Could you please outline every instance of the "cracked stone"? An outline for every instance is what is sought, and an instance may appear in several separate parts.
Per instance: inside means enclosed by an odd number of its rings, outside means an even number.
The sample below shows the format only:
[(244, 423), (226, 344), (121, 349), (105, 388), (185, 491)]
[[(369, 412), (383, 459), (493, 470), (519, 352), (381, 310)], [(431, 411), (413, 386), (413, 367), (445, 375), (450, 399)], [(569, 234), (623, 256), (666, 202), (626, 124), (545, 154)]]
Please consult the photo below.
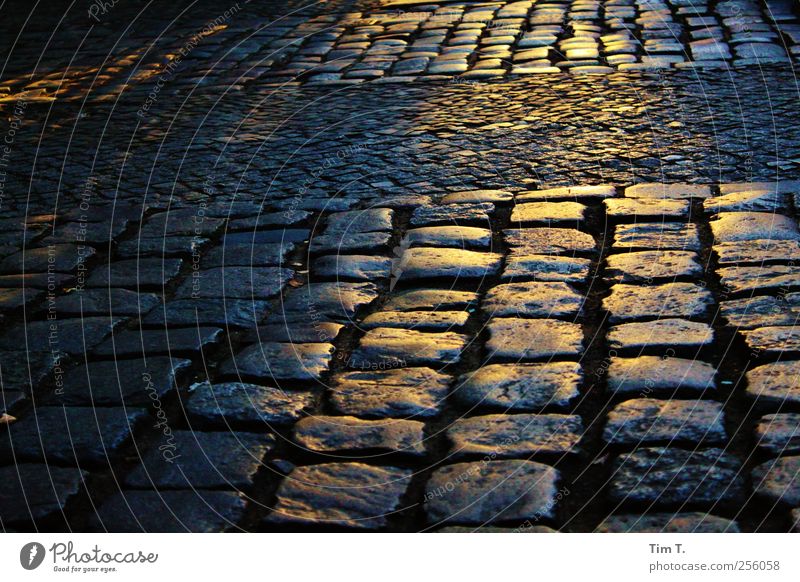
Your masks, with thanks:
[(391, 370), (380, 371), (350, 372), (338, 375), (334, 378), (330, 391), (332, 404), (335, 410), (341, 414), (367, 418), (418, 417), (425, 418), (438, 415), (448, 391), (450, 377), (428, 368), (403, 368)]
[(540, 463), (524, 460), (499, 460), (493, 461), (453, 464), (436, 470), (426, 486), (425, 499), (425, 509), (430, 523), (483, 524), (511, 521), (554, 519), (559, 493), (556, 486), (561, 476), (556, 469)]
[(423, 422), (400, 419), (364, 420), (347, 416), (314, 416), (302, 419), (295, 425), (294, 440), (301, 448), (320, 453), (338, 453), (336, 457), (341, 457), (343, 452), (361, 453), (372, 450), (376, 453), (400, 453), (416, 456), (425, 456)]

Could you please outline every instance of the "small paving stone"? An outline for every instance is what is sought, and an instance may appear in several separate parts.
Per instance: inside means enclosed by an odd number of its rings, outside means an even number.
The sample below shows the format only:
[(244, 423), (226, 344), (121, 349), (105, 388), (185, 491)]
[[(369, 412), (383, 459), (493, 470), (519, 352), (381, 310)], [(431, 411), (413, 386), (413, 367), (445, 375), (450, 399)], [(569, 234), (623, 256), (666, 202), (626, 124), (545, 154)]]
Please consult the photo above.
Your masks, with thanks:
[(714, 389), (716, 370), (712, 365), (695, 359), (687, 359), (672, 357), (650, 356), (640, 356), (635, 358), (611, 358), (608, 370), (608, 388), (614, 395), (635, 395), (646, 396), (653, 392), (672, 392), (680, 390), (700, 393), (708, 389)]
[(712, 232), (717, 243), (726, 243), (742, 241), (765, 240), (775, 241), (780, 240), (790, 240), (795, 241), (800, 240), (800, 232), (795, 221), (786, 216), (778, 214), (765, 212), (725, 212), (718, 215), (716, 219), (711, 221)]
[(800, 361), (786, 361), (766, 364), (752, 369), (746, 373), (747, 385), (746, 393), (749, 397), (755, 399), (757, 403), (764, 406), (777, 407), (796, 404), (800, 403)]
[(711, 197), (711, 190), (709, 186), (696, 184), (678, 184), (656, 183), (645, 183), (632, 186), (625, 189), (625, 197), (630, 198), (666, 199), (670, 200), (696, 198), (704, 199)]
[(157, 294), (149, 293), (139, 293), (130, 290), (114, 288), (107, 288), (103, 289), (88, 289), (78, 290), (55, 298), (56, 311), (60, 314), (69, 315), (96, 316), (142, 316), (146, 314), (161, 302)]
[(752, 353), (762, 355), (772, 354), (777, 355), (782, 355), (800, 351), (800, 328), (794, 325), (789, 326), (778, 326), (764, 327), (752, 330), (745, 330), (741, 332), (744, 337), (745, 342)]
[(176, 298), (193, 299), (203, 298), (208, 299), (269, 299), (279, 294), (292, 276), (292, 270), (272, 267), (255, 268), (247, 267), (225, 267), (194, 271), (176, 291)]
[(443, 205), (421, 206), (415, 209), (412, 215), (410, 223), (412, 227), (452, 225), (464, 226), (468, 225), (488, 227), (491, 217), (495, 209), (494, 203), (473, 203), (471, 204), (449, 204)]
[(580, 284), (588, 279), (591, 262), (587, 259), (571, 257), (563, 257), (548, 255), (533, 255), (521, 254), (513, 250), (507, 258), (505, 267), (501, 276), (503, 280), (525, 281), (529, 280), (538, 281), (560, 281), (566, 283)]
[(487, 250), (492, 247), (492, 233), (489, 229), (466, 226), (432, 226), (411, 229), (406, 232), (403, 244), (412, 247), (443, 247), (460, 249)]
[(780, 297), (760, 296), (748, 297), (741, 299), (720, 302), (720, 312), (730, 325), (744, 329), (752, 329), (769, 326), (794, 326), (800, 317), (800, 293), (790, 293)]
[(357, 311), (374, 301), (378, 296), (378, 289), (371, 283), (356, 283), (333, 282), (329, 283), (312, 283), (287, 294), (283, 304), (283, 312), (287, 318), (295, 317), (306, 321), (311, 313), (311, 318), (318, 317), (330, 318), (335, 321), (349, 322), (353, 319)]
[(276, 501), (272, 511), (265, 520), (267, 524), (296, 524), (337, 526), (364, 530), (386, 528), (390, 514), (402, 508), (401, 501), (412, 474), (410, 470), (393, 467), (378, 467), (357, 463), (332, 463), (328, 464), (297, 467), (284, 480), (278, 488)]
[(400, 311), (419, 311), (424, 310), (441, 311), (470, 310), (475, 308), (478, 303), (478, 293), (448, 289), (416, 289), (392, 294), (384, 306), (385, 310)]
[(384, 232), (352, 233), (346, 232), (327, 235), (318, 235), (313, 237), (310, 242), (309, 251), (311, 255), (354, 253), (381, 252), (388, 248), (391, 238), (391, 232)]
[(351, 367), (366, 370), (379, 370), (409, 366), (428, 366), (445, 365), (456, 362), (469, 339), (467, 336), (451, 332), (428, 333), (402, 329), (384, 328), (376, 328), (368, 331), (361, 339), (359, 345), (351, 355), (348, 363)]
[(714, 338), (714, 330), (708, 324), (678, 319), (661, 319), (656, 321), (627, 323), (608, 328), (607, 343), (610, 349), (619, 350), (643, 350), (649, 347), (680, 348), (698, 348), (710, 345)]
[(187, 412), (192, 420), (214, 428), (223, 429), (240, 426), (258, 428), (286, 425), (296, 422), (304, 412), (312, 407), (314, 398), (313, 394), (306, 392), (287, 391), (277, 388), (237, 382), (219, 383), (201, 382), (190, 387), (191, 397), (185, 405)]
[(670, 279), (674, 280), (681, 277), (698, 278), (703, 275), (703, 269), (697, 260), (697, 256), (694, 252), (665, 250), (663, 251), (644, 251), (619, 254), (609, 256), (607, 262), (606, 277), (616, 282), (627, 283), (649, 283), (657, 280)]
[(149, 357), (143, 360), (118, 360), (111, 362), (91, 362), (69, 371), (64, 377), (60, 392), (57, 396), (58, 401), (68, 406), (146, 406), (156, 399), (162, 399), (176, 389), (176, 377), (191, 366), (191, 360), (164, 357)]
[(371, 451), (378, 453), (399, 453), (415, 456), (425, 456), (425, 438), (423, 434), (424, 423), (418, 421), (397, 419), (373, 420), (363, 420), (348, 416), (315, 416), (302, 419), (294, 427), (294, 441), (304, 449), (319, 453), (337, 453), (338, 458), (347, 452), (360, 453)]
[(0, 468), (0, 519), (6, 529), (8, 524), (42, 520), (52, 516), (62, 514), (69, 501), (80, 493), (88, 473), (78, 468), (63, 468), (45, 464), (26, 463), (18, 461), (13, 465)]
[(574, 317), (580, 314), (585, 298), (564, 282), (540, 282), (529, 282), (511, 283), (496, 286), (488, 291), (482, 307), (492, 317), (501, 316), (545, 318), (552, 317)]
[(454, 398), (460, 403), (471, 408), (476, 407), (507, 411), (526, 411), (537, 412), (547, 409), (565, 410), (579, 395), (579, 389), (582, 378), (581, 368), (578, 364), (570, 362), (554, 362), (539, 364), (497, 364), (487, 365), (461, 377), (454, 391)]
[(499, 204), (508, 203), (513, 201), (513, 195), (509, 192), (501, 190), (475, 190), (473, 191), (467, 191), (455, 192), (445, 195), (441, 201), (444, 204), (463, 204), (486, 203), (492, 203)]
[(360, 281), (367, 281), (390, 277), (392, 260), (385, 257), (378, 257), (359, 255), (329, 255), (317, 258), (313, 261), (311, 269), (315, 278)]
[(620, 403), (609, 412), (604, 432), (604, 440), (609, 444), (634, 447), (642, 445), (667, 444), (684, 442), (688, 444), (724, 444), (727, 438), (723, 422), (724, 418), (722, 407), (718, 402), (695, 400), (678, 400), (662, 401), (649, 398), (639, 398)]
[(695, 251), (699, 251), (701, 247), (697, 227), (692, 224), (664, 222), (660, 223), (639, 223), (631, 225), (618, 225), (615, 230), (613, 249), (650, 250), (669, 249)]
[(128, 440), (136, 426), (143, 422), (147, 414), (141, 409), (133, 408), (53, 407), (39, 407), (35, 412), (10, 425), (8, 433), (0, 442), (0, 457), (4, 462), (41, 461), (58, 465), (106, 465)]
[(150, 258), (141, 258), (118, 261), (96, 268), (85, 282), (88, 287), (128, 287), (138, 289), (144, 287), (159, 288), (168, 284), (177, 277), (182, 263), (182, 259)]
[(427, 484), (424, 499), (429, 523), (455, 523), (480, 525), (508, 521), (541, 520), (552, 520), (555, 515), (558, 494), (557, 485), (561, 475), (556, 469), (540, 463), (524, 460), (499, 460), (493, 461), (453, 464), (436, 470)]
[(740, 533), (739, 528), (735, 521), (700, 512), (691, 512), (687, 513), (659, 513), (644, 515), (616, 515), (607, 517), (597, 528), (594, 532), (601, 533)]
[(221, 488), (241, 490), (249, 489), (266, 453), (274, 448), (275, 440), (274, 436), (239, 432), (206, 432), (178, 430), (156, 448), (149, 449), (142, 457), (141, 464), (134, 468), (125, 479), (125, 485), (131, 488), (154, 489), (217, 489)]
[(592, 253), (596, 251), (596, 244), (591, 235), (574, 229), (552, 228), (528, 228), (524, 229), (510, 229), (504, 231), (505, 241), (517, 252), (528, 255), (547, 254), (580, 253)]
[(574, 323), (554, 320), (503, 318), (493, 318), (488, 325), (491, 338), (487, 341), (486, 348), (489, 359), (532, 360), (550, 358), (557, 356), (579, 356), (583, 350), (583, 333), (580, 326)]
[(768, 461), (755, 467), (752, 472), (752, 478), (756, 494), (763, 497), (773, 504), (786, 504), (792, 507), (800, 507), (800, 456), (791, 456)]
[(689, 213), (689, 202), (685, 200), (651, 199), (646, 198), (624, 198), (620, 199), (608, 199), (603, 201), (606, 209), (606, 214), (609, 218), (621, 220), (628, 219), (629, 222), (637, 222), (643, 220), (663, 219), (664, 221), (685, 218)]
[(485, 253), (459, 249), (437, 248), (413, 248), (405, 251), (398, 264), (393, 271), (398, 280), (431, 279), (441, 278), (456, 279), (481, 279), (494, 276), (498, 273), (502, 260), (502, 256), (494, 253)]
[(568, 200), (603, 199), (616, 196), (616, 188), (611, 185), (587, 185), (583, 186), (572, 186), (543, 189), (517, 193), (516, 200), (519, 203), (537, 201)]
[(773, 455), (788, 455), (800, 453), (800, 413), (782, 413), (762, 416), (755, 427), (755, 438), (760, 449)]
[(309, 382), (318, 381), (321, 375), (326, 372), (335, 348), (327, 343), (286, 344), (265, 342), (249, 346), (221, 366), (220, 372), (225, 375), (276, 382), (286, 381)]
[(246, 341), (258, 342), (263, 341), (270, 341), (284, 343), (332, 343), (339, 335), (345, 326), (338, 323), (311, 320), (307, 322), (294, 321), (290, 322), (272, 323), (258, 327), (251, 333), (247, 334), (242, 338)]
[(787, 257), (797, 256), (800, 251), (800, 241), (790, 240), (752, 240), (717, 244), (712, 248), (717, 255), (719, 265), (734, 265), (750, 263), (761, 264), (771, 262), (785, 262)]
[(763, 190), (756, 190), (733, 192), (704, 200), (703, 205), (706, 211), (714, 214), (724, 212), (762, 212), (781, 213), (786, 210), (786, 204), (782, 195), (773, 190), (767, 189)]
[(511, 222), (515, 224), (554, 224), (566, 222), (580, 222), (584, 220), (585, 214), (587, 208), (585, 205), (575, 202), (530, 202), (532, 203), (517, 204), (512, 212), (511, 218)]
[(351, 211), (331, 214), (327, 219), (324, 234), (329, 235), (335, 233), (347, 233), (352, 234), (370, 232), (391, 231), (394, 212), (388, 208), (372, 208), (361, 211)]
[(368, 316), (358, 325), (362, 329), (367, 330), (382, 327), (389, 328), (412, 329), (420, 331), (445, 331), (462, 329), (466, 324), (470, 313), (463, 311), (407, 311), (403, 312), (381, 311)]
[(236, 492), (222, 491), (203, 491), (195, 489), (191, 491), (152, 491), (128, 490), (117, 492), (100, 506), (92, 519), (92, 528), (96, 531), (127, 533), (147, 532), (152, 533), (213, 533), (238, 529), (236, 525), (244, 515), (245, 499)]
[(335, 376), (330, 388), (331, 400), (334, 409), (341, 414), (367, 418), (419, 417), (424, 418), (437, 415), (447, 394), (450, 378), (429, 368), (402, 368), (391, 370), (379, 371), (349, 372)]
[(655, 286), (639, 286), (624, 284), (616, 284), (611, 289), (610, 295), (603, 300), (603, 309), (609, 312), (612, 323), (641, 319), (670, 318), (690, 318), (703, 316), (713, 303), (713, 296), (706, 288), (689, 283), (674, 282)]
[(645, 504), (649, 507), (658, 506), (700, 506), (714, 507), (720, 504), (735, 504), (743, 501), (745, 493), (740, 464), (733, 456), (717, 448), (701, 450), (684, 450), (676, 448), (657, 447), (639, 449), (632, 453), (620, 455), (613, 463), (609, 488), (609, 495), (613, 503)]
[(765, 265), (761, 266), (733, 266), (722, 268), (718, 270), (722, 285), (733, 293), (741, 293), (774, 288), (790, 288), (800, 286), (800, 266), (792, 265)]
[(451, 446), (448, 457), (453, 460), (474, 455), (487, 456), (494, 458), (524, 457), (529, 459), (531, 455), (559, 455), (574, 454), (579, 452), (578, 444), (584, 432), (582, 421), (579, 416), (555, 414), (495, 414), (490, 415), (456, 419), (448, 428), (446, 434)]
[(185, 329), (157, 330), (124, 330), (116, 333), (93, 350), (94, 354), (102, 356), (147, 358), (160, 355), (177, 356), (195, 356), (205, 349), (218, 343), (222, 338), (223, 330), (215, 327), (198, 327)]
[(198, 299), (178, 299), (167, 302), (164, 306), (151, 310), (143, 320), (145, 325), (156, 325), (162, 327), (185, 326), (220, 326), (226, 328), (252, 328), (266, 315), (269, 304), (263, 300), (226, 298), (224, 302), (213, 298), (200, 298)]

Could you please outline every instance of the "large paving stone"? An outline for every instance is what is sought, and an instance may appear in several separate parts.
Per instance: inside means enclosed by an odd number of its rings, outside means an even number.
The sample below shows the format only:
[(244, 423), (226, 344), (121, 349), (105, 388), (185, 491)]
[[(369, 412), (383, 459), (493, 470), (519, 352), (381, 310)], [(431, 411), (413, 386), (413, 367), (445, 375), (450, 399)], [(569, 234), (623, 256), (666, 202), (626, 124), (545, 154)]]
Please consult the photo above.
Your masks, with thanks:
[(158, 491), (124, 490), (116, 493), (99, 507), (91, 522), (91, 528), (96, 531), (127, 533), (147, 532), (152, 533), (213, 533), (238, 529), (237, 524), (243, 517), (245, 506), (245, 500), (238, 492), (222, 491)]
[(269, 243), (260, 245), (232, 244), (216, 246), (203, 255), (200, 265), (203, 269), (209, 269), (221, 267), (248, 267), (252, 268), (277, 267), (284, 265), (295, 247), (295, 243), (288, 242), (284, 243)]
[(489, 359), (514, 360), (531, 360), (551, 358), (555, 356), (579, 356), (583, 350), (583, 332), (578, 324), (556, 320), (503, 318), (493, 318), (488, 325), (490, 337), (486, 344), (486, 349)]
[(787, 206), (783, 195), (769, 189), (760, 190), (756, 189), (733, 192), (704, 200), (703, 205), (706, 211), (713, 214), (725, 212), (772, 212), (783, 213)]
[(366, 330), (381, 327), (390, 328), (413, 329), (420, 331), (448, 331), (462, 328), (466, 325), (469, 313), (462, 311), (383, 311), (369, 315), (359, 324), (360, 328)]
[(87, 472), (76, 468), (64, 468), (43, 464), (17, 462), (13, 465), (0, 468), (0, 519), (5, 527), (14, 523), (42, 520), (52, 516), (61, 514), (69, 501), (81, 491)]
[(502, 204), (513, 202), (513, 195), (509, 192), (501, 190), (472, 190), (470, 191), (462, 191), (449, 193), (443, 197), (441, 202), (444, 204), (465, 204), (488, 203)]
[(326, 255), (313, 260), (311, 267), (312, 277), (316, 280), (333, 279), (337, 281), (363, 281), (367, 282), (390, 277), (391, 272), (392, 260), (387, 257), (358, 255)]
[(371, 208), (369, 209), (335, 213), (328, 216), (326, 221), (325, 234), (342, 233), (347, 233), (351, 234), (368, 232), (391, 231), (394, 212), (388, 208)]
[(580, 365), (572, 362), (554, 362), (539, 364), (498, 364), (486, 365), (460, 378), (453, 395), (458, 402), (466, 406), (507, 411), (525, 411), (538, 412), (545, 409), (563, 410), (569, 408), (570, 404), (578, 397), (582, 376)]
[(680, 390), (681, 391), (702, 393), (706, 389), (715, 389), (715, 380), (716, 370), (712, 365), (695, 359), (687, 359), (672, 357), (648, 356), (640, 356), (635, 358), (611, 358), (607, 374), (608, 389), (615, 395), (633, 395), (648, 396), (651, 392), (670, 393)]
[(720, 312), (730, 325), (744, 329), (752, 329), (769, 326), (794, 326), (800, 317), (800, 293), (789, 293), (778, 297), (762, 296), (754, 296), (741, 299), (720, 302)]
[(280, 315), (273, 320), (277, 323), (270, 323), (258, 327), (249, 333), (243, 336), (243, 340), (256, 342), (267, 341), (285, 343), (332, 343), (346, 326), (339, 323), (320, 321), (288, 321), (280, 322)]
[(700, 512), (690, 512), (688, 513), (659, 513), (644, 515), (616, 515), (607, 517), (596, 529), (596, 533), (739, 533), (739, 528), (735, 521)]
[(574, 229), (554, 228), (525, 228), (504, 230), (504, 237), (508, 245), (517, 253), (531, 255), (538, 255), (576, 253), (588, 254), (596, 252), (596, 243), (591, 235)]
[(617, 351), (630, 350), (644, 350), (650, 347), (671, 349), (690, 348), (698, 348), (710, 345), (714, 339), (714, 329), (706, 323), (693, 322), (682, 319), (661, 319), (655, 321), (626, 323), (609, 328), (607, 336), (607, 343), (609, 348)]
[(168, 438), (162, 438), (159, 447), (152, 447), (142, 455), (141, 463), (130, 472), (125, 479), (125, 485), (131, 488), (154, 489), (231, 489), (242, 490), (249, 489), (266, 453), (275, 448), (274, 436), (240, 432), (174, 431)]
[(364, 420), (348, 416), (315, 416), (302, 419), (294, 427), (294, 441), (304, 449), (319, 453), (336, 453), (339, 458), (348, 452), (361, 457), (365, 452), (384, 453), (400, 453), (419, 457), (425, 455), (425, 438), (423, 432), (424, 424), (418, 421), (397, 419)]
[(429, 417), (438, 415), (448, 391), (450, 377), (428, 368), (402, 368), (393, 370), (377, 371), (349, 372), (335, 376), (330, 387), (330, 397), (333, 408), (341, 414), (366, 418)]
[(764, 327), (752, 330), (745, 330), (741, 332), (744, 337), (746, 344), (753, 354), (762, 355), (785, 355), (800, 351), (800, 328), (794, 325), (788, 326), (778, 326)]
[(800, 454), (800, 413), (781, 413), (762, 416), (755, 428), (755, 438), (760, 449), (772, 455)]
[(671, 400), (665, 401), (648, 398), (639, 398), (620, 403), (609, 412), (604, 432), (604, 440), (613, 445), (634, 447), (644, 445), (679, 443), (696, 444), (702, 442), (706, 444), (724, 444), (727, 438), (724, 426), (724, 417), (722, 406), (717, 402), (697, 400)]
[(156, 356), (144, 359), (126, 360), (119, 360), (108, 362), (92, 362), (71, 370), (63, 377), (63, 384), (56, 393), (57, 400), (68, 406), (146, 406), (165, 397), (176, 389), (176, 377), (191, 366), (191, 360)]
[(122, 318), (96, 317), (82, 317), (84, 318), (60, 319), (45, 321), (37, 321), (29, 323), (24, 327), (7, 328), (6, 332), (0, 335), (0, 350), (12, 351), (27, 348), (39, 351), (49, 350), (77, 356), (99, 344), (111, 333), (113, 328), (123, 322)]
[(28, 248), (10, 255), (0, 261), (0, 273), (4, 274), (27, 273), (46, 273), (52, 271), (66, 273), (75, 271), (80, 265), (84, 264), (92, 258), (96, 252), (92, 246), (64, 244), (55, 244), (50, 246), (35, 248)]
[(498, 273), (502, 260), (501, 255), (494, 253), (485, 253), (460, 249), (436, 248), (413, 248), (405, 251), (393, 270), (394, 276), (401, 281), (420, 279), (435, 279), (439, 278), (456, 279), (481, 279), (494, 276)]
[(364, 530), (386, 528), (390, 514), (402, 508), (402, 499), (412, 474), (411, 470), (392, 467), (379, 467), (356, 463), (330, 463), (330, 464), (296, 467), (280, 485), (273, 510), (264, 521), (268, 524), (287, 524), (344, 527)]
[(217, 344), (222, 338), (223, 332), (220, 328), (212, 327), (195, 327), (197, 328), (126, 330), (120, 331), (94, 349), (92, 353), (102, 356), (145, 358), (161, 355), (172, 356), (197, 356), (205, 349)]
[(191, 397), (185, 405), (186, 410), (192, 422), (221, 429), (232, 427), (247, 427), (260, 428), (292, 424), (300, 418), (304, 412), (312, 407), (314, 399), (313, 394), (306, 392), (286, 391), (279, 388), (237, 382), (217, 383), (203, 382), (190, 386)]
[(694, 252), (665, 250), (663, 251), (645, 251), (611, 255), (607, 260), (606, 277), (613, 281), (623, 283), (651, 283), (656, 281), (673, 280), (680, 278), (697, 278), (703, 276), (703, 269), (697, 260), (697, 256)]
[(637, 222), (643, 220), (672, 220), (686, 218), (689, 213), (690, 206), (688, 201), (681, 200), (636, 198), (623, 198), (619, 199), (604, 199), (604, 204), (607, 216), (612, 219), (627, 222)]
[(554, 281), (577, 284), (585, 282), (589, 275), (591, 260), (574, 257), (543, 255), (532, 255), (522, 254), (512, 249), (506, 260), (506, 264), (501, 277), (505, 281)]
[(768, 461), (754, 468), (752, 472), (752, 478), (756, 494), (767, 499), (771, 503), (776, 504), (780, 503), (795, 507), (800, 507), (800, 456), (790, 456)]
[(585, 298), (566, 283), (558, 282), (541, 282), (535, 281), (513, 283), (498, 285), (487, 292), (482, 308), (486, 312), (492, 317), (501, 316), (547, 318), (552, 317), (577, 317), (581, 312)]
[(312, 238), (309, 247), (310, 255), (357, 253), (381, 253), (387, 249), (392, 238), (390, 232), (350, 233), (346, 232), (327, 235), (317, 235)]
[(719, 214), (716, 219), (711, 221), (712, 232), (717, 243), (725, 243), (741, 241), (768, 240), (800, 240), (800, 232), (795, 221), (786, 216), (767, 212), (732, 212)]
[(579, 186), (570, 186), (550, 188), (529, 191), (517, 193), (516, 198), (517, 202), (545, 201), (560, 200), (590, 200), (610, 198), (616, 196), (616, 188), (612, 185), (583, 185)]
[(676, 448), (656, 447), (641, 449), (618, 457), (613, 463), (608, 493), (613, 503), (645, 504), (649, 506), (714, 507), (720, 504), (734, 504), (743, 502), (745, 491), (739, 460), (718, 448), (691, 451)]
[(577, 202), (531, 202), (523, 204), (517, 204), (512, 211), (511, 218), (512, 224), (553, 225), (561, 223), (579, 223), (584, 220), (587, 207)]
[(278, 295), (293, 275), (292, 270), (273, 267), (227, 267), (193, 271), (191, 275), (181, 284), (176, 292), (176, 298), (191, 299), (203, 298), (220, 300), (237, 299), (251, 300), (256, 299), (269, 299)]
[(368, 331), (361, 339), (358, 346), (352, 353), (348, 363), (352, 367), (367, 370), (375, 370), (411, 366), (438, 366), (457, 362), (461, 353), (469, 340), (467, 336), (451, 332), (429, 333), (410, 330), (390, 328), (376, 328)]
[(135, 408), (52, 407), (39, 408), (33, 413), (10, 425), (8, 433), (0, 441), (0, 459), (5, 462), (40, 461), (58, 465), (78, 465), (82, 466), (107, 464), (128, 441), (133, 431), (148, 416), (144, 410)]
[(584, 432), (582, 421), (579, 416), (556, 414), (494, 414), (490, 415), (456, 419), (448, 428), (446, 434), (451, 444), (448, 459), (456, 460), (463, 457), (476, 456), (496, 458), (508, 458), (521, 457), (528, 458), (532, 455), (560, 456), (579, 453), (578, 444)]
[(639, 223), (631, 225), (619, 225), (615, 228), (613, 250), (625, 249), (632, 250), (657, 250), (666, 249), (699, 251), (701, 247), (698, 231), (696, 225), (677, 222), (658, 222), (654, 223)]
[(209, 239), (200, 237), (190, 236), (146, 237), (136, 237), (136, 238), (119, 242), (116, 251), (117, 258), (124, 259), (132, 259), (142, 257), (180, 257), (196, 255), (209, 244)]
[(491, 523), (529, 520), (533, 522), (555, 519), (558, 493), (557, 486), (560, 476), (557, 470), (549, 466), (526, 460), (499, 460), (449, 465), (436, 470), (427, 484), (425, 492), (425, 509), (430, 523), (453, 523), (481, 525)]
[(143, 316), (156, 306), (161, 303), (159, 296), (152, 293), (139, 293), (130, 290), (114, 288), (107, 288), (103, 289), (88, 289), (78, 290), (55, 298), (55, 306), (56, 312), (62, 315), (81, 316)]
[(30, 394), (44, 381), (54, 378), (56, 372), (64, 372), (61, 363), (65, 355), (58, 352), (42, 352), (30, 350), (31, 351), (0, 351), (0, 371), (2, 375), (0, 379), (0, 390), (7, 393), (14, 391)]
[(800, 252), (800, 241), (794, 240), (749, 240), (717, 244), (712, 247), (718, 258), (718, 262), (721, 266), (746, 264), (750, 263), (759, 264), (774, 262), (786, 262), (787, 258), (797, 256)]
[(173, 326), (220, 326), (226, 328), (252, 328), (265, 317), (270, 304), (266, 301), (247, 299), (235, 299), (225, 297), (224, 301), (219, 298), (178, 299), (167, 302), (164, 306), (152, 310), (143, 320), (146, 325)]
[(490, 229), (465, 226), (434, 226), (410, 229), (406, 232), (403, 242), (403, 246), (414, 247), (440, 247), (477, 250), (489, 250), (492, 245), (492, 234)]
[(484, 203), (458, 204), (448, 204), (425, 206), (420, 206), (413, 211), (410, 222), (412, 227), (453, 225), (458, 226), (470, 225), (487, 227), (495, 210), (494, 204), (488, 202)]
[(292, 344), (266, 342), (249, 346), (221, 365), (220, 371), (223, 375), (240, 377), (242, 379), (250, 379), (277, 382), (302, 382), (309, 383), (318, 381), (323, 373), (327, 371), (334, 349), (331, 344), (325, 343)]
[(732, 293), (740, 293), (760, 291), (772, 289), (786, 289), (800, 287), (800, 265), (761, 265), (757, 266), (737, 266), (725, 267), (718, 270), (722, 285)]
[(757, 401), (759, 405), (775, 408), (780, 406), (800, 404), (800, 361), (785, 361), (766, 364), (753, 369), (746, 373), (747, 385), (746, 394)]
[(708, 185), (692, 184), (652, 183), (641, 183), (626, 188), (624, 193), (625, 197), (630, 198), (667, 199), (671, 200), (697, 198), (703, 199), (711, 196), (711, 189)]
[(312, 283), (287, 294), (283, 303), (283, 311), (287, 319), (293, 318), (305, 321), (310, 318), (314, 320), (325, 317), (335, 321), (350, 322), (358, 310), (373, 302), (378, 296), (378, 291), (375, 285), (368, 283), (357, 283), (331, 282), (329, 283)]
[(625, 284), (617, 284), (612, 287), (609, 296), (603, 299), (603, 308), (610, 313), (609, 319), (613, 323), (644, 319), (669, 318), (691, 318), (704, 316), (714, 300), (710, 291), (703, 287), (691, 283), (675, 282), (654, 286), (640, 286)]
[(178, 276), (182, 262), (179, 258), (141, 258), (117, 261), (96, 267), (86, 281), (87, 287), (127, 287), (136, 289), (145, 288), (161, 288), (167, 285)]
[(384, 309), (392, 311), (415, 311), (430, 310), (440, 311), (471, 310), (477, 306), (479, 298), (477, 293), (447, 289), (417, 289), (392, 294), (384, 306)]

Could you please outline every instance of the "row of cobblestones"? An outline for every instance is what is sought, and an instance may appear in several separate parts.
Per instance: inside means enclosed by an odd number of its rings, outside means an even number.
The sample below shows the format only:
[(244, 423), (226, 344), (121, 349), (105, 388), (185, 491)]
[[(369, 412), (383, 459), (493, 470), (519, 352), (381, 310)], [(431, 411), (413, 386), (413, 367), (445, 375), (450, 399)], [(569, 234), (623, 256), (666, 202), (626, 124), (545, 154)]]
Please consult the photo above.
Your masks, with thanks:
[[(66, 507), (69, 523), (112, 530), (210, 530), (264, 527), (436, 528), (442, 526), (584, 529), (597, 509), (609, 515), (592, 526), (604, 531), (656, 529), (718, 531), (790, 527), (789, 509), (798, 507), (796, 437), (797, 376), (794, 292), (800, 285), (791, 259), (800, 239), (793, 208), (800, 182), (721, 184), (660, 184), (580, 186), (521, 191), (481, 190), (391, 198), (359, 211), (275, 214), (248, 203), (210, 205), (198, 215), (180, 211), (149, 214), (134, 234), (125, 227), (76, 240), (75, 222), (31, 235), (30, 249), (3, 258), (4, 281), (25, 276), (29, 288), (8, 291), (3, 304), (27, 305), (28, 323), (7, 325), (3, 336), (3, 397), (8, 431), (0, 444), (4, 464), (0, 510), (4, 527), (56, 519)], [(139, 252), (99, 259), (110, 241), (136, 244)], [(85, 254), (81, 242), (97, 250), (86, 283), (75, 283)], [(219, 243), (187, 268), (201, 237)], [(72, 503), (85, 486), (91, 493), (91, 508)], [(87, 363), (70, 366), (68, 360), (85, 354)], [(44, 296), (50, 285), (71, 291)], [(51, 381), (44, 393), (34, 380)]]

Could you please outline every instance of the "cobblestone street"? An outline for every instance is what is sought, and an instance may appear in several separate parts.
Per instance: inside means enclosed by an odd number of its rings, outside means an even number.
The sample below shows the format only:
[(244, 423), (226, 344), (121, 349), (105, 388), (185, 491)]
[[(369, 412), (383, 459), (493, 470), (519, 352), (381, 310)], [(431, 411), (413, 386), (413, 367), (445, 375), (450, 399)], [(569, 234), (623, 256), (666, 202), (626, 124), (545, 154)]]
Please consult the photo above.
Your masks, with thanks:
[(121, 1), (72, 5), (55, 1), (48, 15), (1, 6), (0, 153), (0, 523), (4, 531), (52, 531), (739, 532), (800, 532), (800, 85), (800, 4), (789, 0), (578, 0), (421, 2), (368, 0), (150, 4)]

